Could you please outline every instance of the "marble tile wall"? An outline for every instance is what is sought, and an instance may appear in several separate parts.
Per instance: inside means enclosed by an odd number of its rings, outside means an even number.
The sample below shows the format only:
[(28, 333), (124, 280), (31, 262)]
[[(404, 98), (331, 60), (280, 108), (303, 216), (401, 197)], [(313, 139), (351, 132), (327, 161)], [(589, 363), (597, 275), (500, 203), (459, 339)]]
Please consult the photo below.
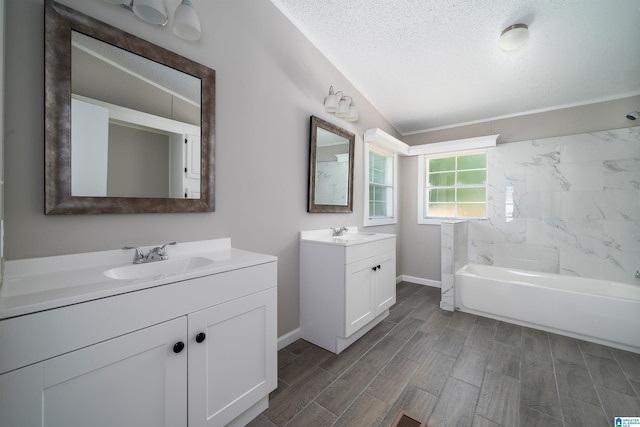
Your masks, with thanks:
[(489, 150), (488, 220), (469, 222), (469, 262), (612, 280), (629, 283), (640, 283), (635, 277), (636, 270), (640, 270), (640, 127), (503, 144)]
[(468, 263), (468, 223), (465, 221), (452, 221), (441, 223), (441, 298), (440, 307), (445, 310), (454, 311), (454, 294), (455, 272), (460, 268)]
[(348, 201), (348, 190), (347, 186), (349, 173), (349, 162), (334, 162), (317, 162), (316, 167), (316, 174), (315, 203), (325, 205), (347, 205)]

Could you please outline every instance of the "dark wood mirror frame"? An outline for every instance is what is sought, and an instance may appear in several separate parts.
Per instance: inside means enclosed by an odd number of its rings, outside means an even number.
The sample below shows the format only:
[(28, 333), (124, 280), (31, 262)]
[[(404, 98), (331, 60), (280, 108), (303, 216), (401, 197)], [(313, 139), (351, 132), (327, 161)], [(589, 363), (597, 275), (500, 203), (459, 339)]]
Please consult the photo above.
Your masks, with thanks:
[[(45, 9), (45, 214), (151, 213), (174, 212), (214, 212), (215, 71), (197, 63), (53, 1), (46, 0)], [(192, 199), (109, 197), (75, 197), (71, 194), (71, 30), (79, 32), (201, 79), (201, 199)]]
[[(353, 191), (354, 157), (355, 135), (331, 123), (314, 116), (310, 116), (310, 145), (309, 168), (308, 210), (311, 213), (349, 213), (353, 212)], [(349, 150), (348, 190), (347, 205), (336, 205), (316, 204), (315, 200), (316, 174), (317, 146), (317, 131), (319, 127), (342, 137), (349, 141)]]

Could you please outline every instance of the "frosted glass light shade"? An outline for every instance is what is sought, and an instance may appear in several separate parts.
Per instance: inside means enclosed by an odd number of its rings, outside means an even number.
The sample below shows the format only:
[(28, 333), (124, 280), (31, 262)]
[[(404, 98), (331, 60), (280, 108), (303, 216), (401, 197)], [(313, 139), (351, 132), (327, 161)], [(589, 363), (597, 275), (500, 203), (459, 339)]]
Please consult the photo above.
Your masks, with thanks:
[(508, 27), (502, 32), (499, 41), (499, 47), (506, 51), (511, 51), (516, 50), (520, 48), (526, 44), (529, 37), (529, 33), (527, 25), (523, 24), (516, 24)]
[(349, 103), (345, 97), (344, 97), (340, 100), (337, 112), (335, 114), (337, 117), (342, 118), (346, 117), (349, 111)]
[(334, 92), (332, 87), (331, 87), (329, 92), (329, 96), (325, 97), (324, 103), (324, 107), (326, 112), (334, 113), (339, 110), (338, 109), (338, 98), (336, 94)]
[(349, 107), (349, 110), (347, 115), (346, 120), (351, 122), (353, 121), (357, 121), (359, 117), (358, 111), (353, 101)]
[(173, 29), (174, 33), (180, 37), (186, 40), (194, 41), (199, 39), (201, 35), (201, 28), (199, 19), (191, 1), (189, 0), (182, 0), (181, 4), (176, 9), (173, 20), (174, 20)]
[(133, 12), (142, 20), (151, 24), (158, 25), (165, 25), (168, 21), (168, 12), (163, 0), (134, 0), (132, 8)]

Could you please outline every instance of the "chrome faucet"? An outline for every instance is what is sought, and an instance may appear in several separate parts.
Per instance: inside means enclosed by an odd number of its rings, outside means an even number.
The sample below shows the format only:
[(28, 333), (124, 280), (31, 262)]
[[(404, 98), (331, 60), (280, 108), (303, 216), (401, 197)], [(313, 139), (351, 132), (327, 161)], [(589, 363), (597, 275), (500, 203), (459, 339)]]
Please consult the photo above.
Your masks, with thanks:
[(332, 232), (332, 236), (341, 236), (346, 232), (348, 231), (347, 227), (343, 226), (339, 228), (334, 228), (332, 227), (330, 228)]
[(166, 260), (169, 258), (167, 253), (166, 246), (171, 245), (176, 245), (176, 242), (171, 242), (158, 247), (155, 247), (149, 251), (145, 256), (142, 251), (142, 250), (136, 247), (131, 247), (127, 246), (122, 248), (124, 250), (128, 250), (132, 249), (136, 251), (135, 252), (133, 262), (135, 264), (139, 264), (158, 261)]

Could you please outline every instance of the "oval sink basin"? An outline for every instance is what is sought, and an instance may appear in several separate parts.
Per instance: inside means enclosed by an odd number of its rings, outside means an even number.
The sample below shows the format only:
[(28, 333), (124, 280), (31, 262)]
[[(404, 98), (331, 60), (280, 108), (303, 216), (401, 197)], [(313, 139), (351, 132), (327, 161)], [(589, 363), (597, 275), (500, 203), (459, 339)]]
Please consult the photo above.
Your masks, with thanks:
[(121, 280), (127, 280), (179, 274), (211, 265), (214, 261), (212, 259), (201, 257), (187, 257), (189, 258), (172, 259), (142, 264), (134, 264), (115, 268), (105, 271), (104, 275), (112, 279)]

